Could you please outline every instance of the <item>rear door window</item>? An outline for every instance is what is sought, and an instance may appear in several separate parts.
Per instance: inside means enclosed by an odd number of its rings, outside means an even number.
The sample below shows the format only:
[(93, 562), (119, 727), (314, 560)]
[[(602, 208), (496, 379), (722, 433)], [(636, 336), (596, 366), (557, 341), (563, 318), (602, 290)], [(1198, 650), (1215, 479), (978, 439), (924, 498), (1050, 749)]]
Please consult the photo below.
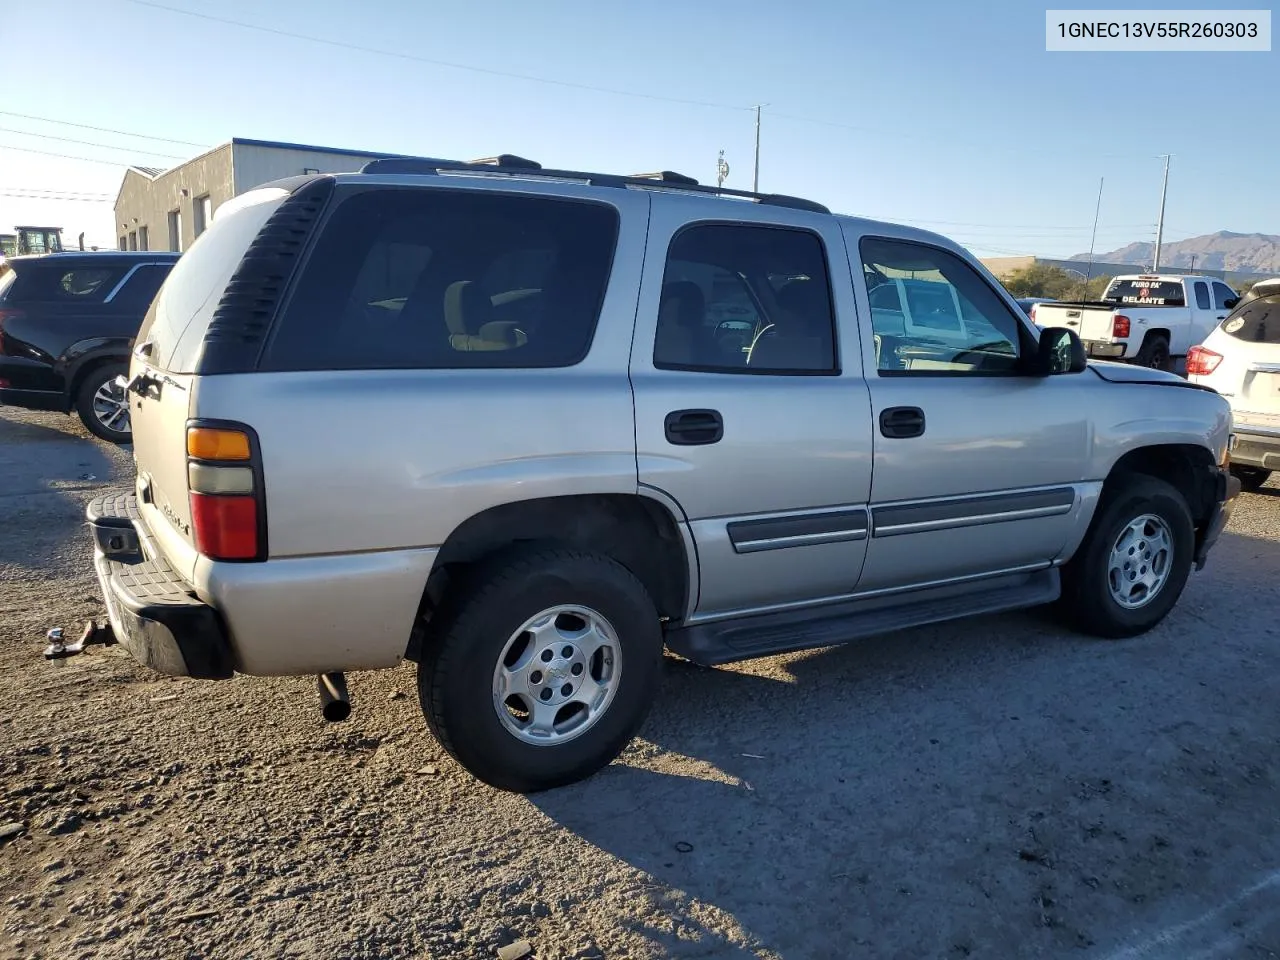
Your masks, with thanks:
[(1104, 296), (1106, 300), (1128, 305), (1153, 306), (1186, 306), (1186, 301), (1182, 283), (1178, 281), (1162, 281), (1139, 278), (1137, 279), (1116, 279), (1108, 288)]
[(1253, 343), (1280, 344), (1280, 292), (1257, 298), (1241, 306), (1221, 324), (1221, 328), (1224, 332), (1241, 341)]
[(178, 261), (149, 309), (136, 340), (140, 344), (151, 342), (150, 361), (158, 367), (177, 373), (191, 373), (205, 333), (223, 292), (249, 245), (287, 194), (283, 189), (268, 188), (244, 194), (220, 208), (212, 224)]
[(613, 207), (594, 202), (521, 196), (495, 191), (384, 189), (359, 192), (345, 200), (328, 219), (265, 352), (261, 368), (279, 370), (495, 368), (565, 367), (581, 362), (590, 347), (611, 268), (620, 218)]
[(1196, 305), (1198, 309), (1203, 310), (1211, 309), (1211, 300), (1208, 285), (1204, 282), (1197, 281), (1194, 285), (1194, 292), (1196, 300)]

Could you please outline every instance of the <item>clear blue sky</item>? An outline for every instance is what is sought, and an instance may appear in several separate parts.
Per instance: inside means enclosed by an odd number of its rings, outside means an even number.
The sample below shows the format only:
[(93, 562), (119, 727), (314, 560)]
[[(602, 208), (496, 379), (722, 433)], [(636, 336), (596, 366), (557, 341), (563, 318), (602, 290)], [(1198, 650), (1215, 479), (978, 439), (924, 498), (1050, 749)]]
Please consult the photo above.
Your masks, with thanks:
[[(159, 0), (170, 7), (469, 67), (559, 81), (559, 85), (345, 49), (188, 16), (129, 0), (6, 3), (0, 20), (0, 230), (16, 222), (51, 222), (109, 244), (114, 236), (110, 204), (88, 200), (114, 195), (127, 162), (167, 167), (200, 148), (15, 117), (17, 113), (210, 146), (236, 136), (463, 158), (513, 151), (551, 165), (618, 172), (670, 168), (713, 182), (719, 149), (732, 165), (728, 186), (750, 188), (755, 103), (764, 102), (760, 189), (806, 195), (841, 211), (915, 223), (948, 233), (980, 254), (1066, 255), (1087, 250), (1099, 178), (1106, 177), (1098, 250), (1154, 237), (1163, 153), (1173, 154), (1166, 221), (1167, 241), (1217, 230), (1280, 233), (1280, 129), (1275, 122), (1280, 53), (1045, 53), (1043, 3), (903, 2), (647, 0), (643, 3), (562, 0), (443, 3), (402, 0)], [(74, 191), (94, 196), (75, 202), (34, 199), (32, 191)], [(703, 106), (579, 88), (574, 85), (704, 102)], [(108, 163), (60, 159), (28, 151), (65, 154)]]

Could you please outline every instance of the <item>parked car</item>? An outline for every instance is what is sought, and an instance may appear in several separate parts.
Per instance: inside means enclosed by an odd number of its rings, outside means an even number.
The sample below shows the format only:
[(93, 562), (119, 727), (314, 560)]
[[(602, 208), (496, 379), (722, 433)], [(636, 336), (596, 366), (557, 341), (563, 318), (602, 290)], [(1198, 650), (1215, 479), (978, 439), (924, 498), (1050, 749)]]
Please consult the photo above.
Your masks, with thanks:
[(1183, 360), (1193, 346), (1199, 344), (1235, 304), (1239, 297), (1226, 283), (1213, 277), (1147, 274), (1116, 277), (1108, 286), (1101, 301), (1066, 301), (1036, 306), (1033, 321), (1042, 328), (1061, 327), (1072, 329), (1080, 336), (1090, 357), (1128, 362), (1164, 370)]
[(179, 256), (171, 253), (95, 252), (9, 257), (0, 268), (0, 404), (78, 414), (87, 429), (99, 437), (117, 443), (130, 443), (130, 412), (121, 379), (128, 369), (130, 345), (152, 300)]
[(1252, 491), (1262, 488), (1274, 470), (1280, 469), (1280, 278), (1256, 283), (1217, 328), (1206, 339), (1202, 345), (1192, 348), (1187, 360), (1187, 374), (1192, 382), (1211, 387), (1226, 398), (1231, 406), (1234, 424), (1230, 451), (1232, 472), (1241, 480), (1244, 489)]
[[(130, 369), (137, 477), (133, 489), (94, 500), (87, 510), (113, 635), (142, 663), (176, 676), (317, 675), (325, 717), (340, 719), (350, 709), (343, 673), (417, 661), (420, 702), (438, 741), (475, 776), (504, 790), (533, 791), (577, 781), (611, 761), (635, 734), (656, 694), (664, 648), (706, 666), (819, 646), (953, 618), (1054, 603), (1078, 629), (1104, 638), (1139, 635), (1165, 618), (1219, 536), (1241, 486), (1225, 469), (1231, 411), (1223, 397), (1165, 372), (1088, 361), (1070, 329), (1037, 330), (980, 261), (937, 233), (840, 216), (809, 200), (716, 190), (672, 174), (627, 177), (551, 170), (508, 156), (494, 163), (380, 159), (358, 173), (290, 178), (233, 199), (174, 269), (140, 330)], [(749, 327), (749, 344), (718, 334), (727, 314)]]

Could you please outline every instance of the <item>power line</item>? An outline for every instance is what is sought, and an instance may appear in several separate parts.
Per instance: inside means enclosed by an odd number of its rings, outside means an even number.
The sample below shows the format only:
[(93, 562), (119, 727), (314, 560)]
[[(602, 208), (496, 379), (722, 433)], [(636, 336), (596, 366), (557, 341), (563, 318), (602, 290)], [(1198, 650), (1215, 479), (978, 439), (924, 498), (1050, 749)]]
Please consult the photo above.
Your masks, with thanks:
[(124, 161), (116, 161), (70, 155), (54, 152), (38, 150), (31, 148), (0, 144), (0, 150), (10, 150), (64, 159), (96, 163), (118, 167), (127, 167), (132, 165)]
[(113, 203), (113, 198), (96, 198), (79, 196), (45, 195), (38, 196), (34, 195), (7, 191), (0, 191), (0, 196), (54, 202), (65, 202), (69, 201), (95, 203)]
[(134, 4), (213, 22), (239, 27), (273, 35), (323, 44), (333, 47), (384, 56), (446, 68), (619, 96), (737, 111), (750, 111), (750, 107), (601, 87), (594, 85), (512, 72), (431, 58), (279, 29), (180, 8), (148, 0), (127, 0)]
[(123, 151), (175, 160), (185, 160), (185, 157), (164, 154), (152, 151), (142, 150), (127, 146), (112, 145), (49, 134), (44, 134), (4, 127), (0, 127), (0, 132), (10, 133), (63, 142), (100, 148)]
[(66, 126), (133, 137), (142, 139), (196, 147), (204, 149), (209, 145), (187, 141), (141, 134), (121, 130), (50, 118), (5, 111), (0, 111), (0, 116), (5, 116)]
[(88, 192), (58, 189), (53, 189), (22, 187), (8, 187), (9, 190), (31, 195), (53, 194), (79, 196), (89, 198), (111, 198), (111, 194), (100, 192)]

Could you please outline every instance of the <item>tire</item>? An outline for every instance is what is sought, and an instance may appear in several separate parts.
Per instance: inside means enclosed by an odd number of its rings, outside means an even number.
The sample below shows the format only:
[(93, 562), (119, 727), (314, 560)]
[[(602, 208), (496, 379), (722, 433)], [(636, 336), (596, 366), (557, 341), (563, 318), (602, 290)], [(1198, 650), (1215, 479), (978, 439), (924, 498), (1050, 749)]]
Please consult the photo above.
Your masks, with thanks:
[(84, 426), (97, 437), (116, 444), (132, 443), (131, 425), (127, 395), (121, 390), (113, 389), (113, 382), (117, 377), (127, 375), (127, 365), (123, 363), (107, 363), (92, 369), (82, 380), (77, 389), (75, 400), (75, 409)]
[[(1063, 570), (1063, 588), (1060, 609), (1075, 628), (1089, 635), (1115, 639), (1135, 636), (1151, 630), (1169, 613), (1181, 595), (1192, 565), (1195, 531), (1188, 504), (1176, 488), (1161, 480), (1138, 473), (1116, 479), (1114, 488), (1106, 492), (1088, 532), (1074, 558)], [(1125, 589), (1113, 590), (1111, 574), (1114, 548), (1117, 557), (1135, 565), (1128, 570), (1135, 580), (1129, 586), (1131, 599), (1141, 602), (1129, 607), (1116, 598)], [(1161, 525), (1170, 550), (1163, 563), (1159, 563), (1158, 554), (1147, 557), (1151, 563), (1143, 565), (1144, 550), (1152, 549), (1147, 537)], [(1121, 550), (1119, 542), (1135, 522), (1145, 516), (1158, 520), (1130, 542), (1133, 552)], [(1141, 589), (1141, 579), (1148, 579), (1148, 593), (1144, 599)], [(1122, 584), (1125, 571), (1121, 563), (1117, 579)], [(1164, 574), (1157, 587), (1149, 582), (1159, 577), (1159, 570)]]
[[(658, 613), (644, 586), (625, 568), (607, 556), (551, 547), (510, 553), (484, 565), (460, 584), (457, 593), (445, 600), (428, 625), (418, 672), (419, 695), (426, 722), (443, 747), (476, 778), (498, 789), (522, 793), (537, 792), (582, 780), (614, 760), (637, 733), (651, 706), (660, 677), (663, 643)], [(593, 617), (611, 655), (588, 656), (591, 634), (580, 629)], [(535, 730), (531, 724), (539, 717), (554, 717), (555, 726)], [(523, 693), (503, 698), (500, 692), (523, 683)], [(537, 668), (551, 649), (556, 650), (544, 673)], [(590, 698), (598, 710), (593, 720), (584, 698)], [(566, 606), (574, 609), (553, 618), (549, 614)], [(533, 701), (552, 695), (544, 708)]]
[(1231, 474), (1240, 480), (1242, 489), (1248, 492), (1256, 492), (1263, 487), (1271, 475), (1272, 471), (1264, 468), (1242, 465), (1231, 465), (1229, 469)]
[(1171, 361), (1169, 343), (1168, 339), (1162, 336), (1152, 336), (1145, 340), (1135, 360), (1138, 365), (1160, 370), (1169, 370)]

